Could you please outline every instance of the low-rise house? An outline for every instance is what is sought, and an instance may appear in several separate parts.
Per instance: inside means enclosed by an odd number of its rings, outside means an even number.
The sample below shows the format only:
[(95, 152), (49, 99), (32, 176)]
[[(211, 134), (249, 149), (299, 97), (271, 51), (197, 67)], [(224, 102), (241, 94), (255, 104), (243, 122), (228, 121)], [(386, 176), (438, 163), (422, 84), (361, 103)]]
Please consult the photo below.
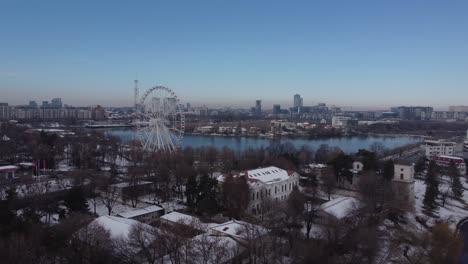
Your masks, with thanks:
[(203, 223), (202, 222), (199, 218), (186, 214), (174, 211), (174, 212), (169, 213), (164, 215), (160, 217), (160, 222), (161, 226), (164, 226), (177, 229), (183, 228), (186, 229), (193, 230), (195, 234), (199, 234), (201, 232), (205, 231), (207, 227), (207, 225)]
[(327, 218), (332, 217), (337, 219), (342, 220), (348, 217), (352, 216), (353, 212), (359, 208), (360, 204), (358, 200), (354, 198), (350, 197), (341, 197), (339, 198), (333, 199), (325, 203), (320, 206), (320, 211), (319, 213), (322, 219), (325, 219), (325, 223)]
[(19, 170), (19, 167), (17, 166), (12, 165), (8, 165), (6, 166), (0, 166), (0, 179), (3, 180), (12, 180), (16, 178), (18, 177), (14, 174)]
[[(241, 221), (233, 220), (222, 224), (213, 224), (201, 234), (186, 242), (182, 249), (179, 251), (181, 255), (181, 263), (204, 263), (208, 264), (223, 263), (241, 263), (249, 250), (251, 254), (255, 254), (257, 247), (261, 249), (262, 245), (260, 241), (268, 232), (268, 230), (260, 226)], [(164, 263), (171, 263), (171, 255), (164, 256)]]
[(164, 209), (158, 206), (154, 205), (147, 207), (124, 212), (118, 214), (117, 216), (122, 217), (127, 219), (131, 219), (139, 221), (145, 223), (150, 224), (156, 221), (161, 216), (164, 214)]
[(421, 145), (422, 150), (423, 149), (425, 157), (429, 159), (431, 159), (440, 156), (451, 156), (455, 154), (455, 152), (456, 142), (452, 142), (441, 140), (425, 140), (423, 145)]

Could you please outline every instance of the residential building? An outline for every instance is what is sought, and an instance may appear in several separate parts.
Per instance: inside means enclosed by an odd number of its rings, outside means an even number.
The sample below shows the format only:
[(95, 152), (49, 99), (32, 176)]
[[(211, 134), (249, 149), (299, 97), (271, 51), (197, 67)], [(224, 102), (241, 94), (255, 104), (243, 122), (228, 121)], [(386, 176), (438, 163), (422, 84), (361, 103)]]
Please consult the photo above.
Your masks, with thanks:
[(12, 114), (12, 108), (7, 104), (9, 103), (0, 103), (0, 120), (6, 120), (11, 118)]
[(431, 159), (435, 157), (444, 155), (447, 156), (453, 156), (455, 152), (456, 142), (452, 142), (440, 140), (425, 140), (423, 145), (420, 147), (423, 149), (425, 157), (429, 159)]

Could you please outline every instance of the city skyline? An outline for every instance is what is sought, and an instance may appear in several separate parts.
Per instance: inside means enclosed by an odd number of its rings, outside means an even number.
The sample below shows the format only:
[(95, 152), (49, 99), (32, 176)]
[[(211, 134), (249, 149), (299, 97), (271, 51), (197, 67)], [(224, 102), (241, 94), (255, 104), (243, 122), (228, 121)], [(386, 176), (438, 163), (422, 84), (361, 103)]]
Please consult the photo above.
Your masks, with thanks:
[(118, 4), (83, 2), (69, 4), (55, 1), (28, 4), (12, 1), (1, 4), (0, 27), (4, 37), (0, 51), (0, 82), (1, 100), (13, 104), (25, 104), (30, 100), (42, 101), (59, 96), (70, 105), (132, 106), (133, 98), (133, 79), (139, 78), (141, 92), (155, 85), (169, 86), (185, 101), (196, 105), (252, 107), (257, 99), (261, 99), (266, 110), (276, 103), (286, 107), (292, 106), (291, 96), (296, 93), (304, 98), (304, 106), (323, 102), (332, 105), (360, 108), (384, 109), (397, 105), (428, 105), (444, 109), (451, 105), (463, 105), (468, 95), (468, 54), (466, 29), (468, 20), (464, 13), (468, 3), (454, 1), (449, 4), (435, 1), (378, 3), (367, 1), (340, 4), (299, 2), (295, 5), (272, 1), (266, 2), (223, 2), (209, 1), (179, 4), (162, 2), (122, 3)]

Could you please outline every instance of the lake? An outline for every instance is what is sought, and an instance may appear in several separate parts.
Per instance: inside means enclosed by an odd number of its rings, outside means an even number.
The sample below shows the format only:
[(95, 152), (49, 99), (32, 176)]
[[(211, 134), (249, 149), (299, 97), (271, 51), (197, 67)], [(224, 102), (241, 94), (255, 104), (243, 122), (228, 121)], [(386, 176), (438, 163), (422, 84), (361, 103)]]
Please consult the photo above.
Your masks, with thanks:
[[(348, 153), (352, 153), (356, 152), (360, 149), (367, 149), (374, 143), (381, 143), (386, 149), (392, 149), (410, 144), (421, 142), (423, 139), (420, 137), (399, 135), (397, 136), (357, 136), (333, 138), (324, 139), (284, 138), (274, 141), (270, 139), (250, 137), (236, 137), (214, 136), (190, 135), (185, 135), (183, 141), (183, 147), (191, 147), (195, 148), (212, 146), (220, 149), (226, 146), (237, 152), (250, 148), (257, 149), (262, 147), (266, 148), (273, 142), (285, 143), (290, 141), (297, 149), (305, 145), (314, 150), (318, 149), (323, 143), (331, 147), (337, 147)], [(135, 131), (128, 129), (98, 129), (106, 134), (119, 137), (123, 142), (127, 142), (133, 139), (135, 135)]]

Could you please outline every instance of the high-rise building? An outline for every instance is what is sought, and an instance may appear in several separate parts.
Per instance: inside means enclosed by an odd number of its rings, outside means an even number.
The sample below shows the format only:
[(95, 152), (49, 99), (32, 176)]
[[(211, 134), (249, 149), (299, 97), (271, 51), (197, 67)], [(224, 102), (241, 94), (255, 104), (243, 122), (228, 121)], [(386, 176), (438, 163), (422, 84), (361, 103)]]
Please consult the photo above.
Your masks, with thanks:
[(274, 106), (273, 104), (273, 114), (280, 114), (281, 110), (281, 106), (279, 104), (275, 104)]
[(38, 108), (38, 105), (36, 101), (29, 101), (29, 106), (30, 108), (34, 108), (34, 109)]
[(256, 100), (255, 110), (255, 114), (257, 115), (261, 115), (261, 110), (262, 112), (261, 105), (261, 100)]
[(7, 104), (9, 103), (0, 103), (0, 120), (5, 120), (10, 118), (11, 116), (11, 107)]
[(295, 94), (294, 97), (294, 103), (293, 107), (302, 107), (303, 105), (303, 99), (299, 94)]
[(49, 108), (50, 106), (49, 102), (47, 101), (43, 101), (41, 107), (44, 108)]
[(62, 108), (62, 102), (61, 98), (56, 98), (52, 99), (51, 103), (51, 107), (54, 108)]

